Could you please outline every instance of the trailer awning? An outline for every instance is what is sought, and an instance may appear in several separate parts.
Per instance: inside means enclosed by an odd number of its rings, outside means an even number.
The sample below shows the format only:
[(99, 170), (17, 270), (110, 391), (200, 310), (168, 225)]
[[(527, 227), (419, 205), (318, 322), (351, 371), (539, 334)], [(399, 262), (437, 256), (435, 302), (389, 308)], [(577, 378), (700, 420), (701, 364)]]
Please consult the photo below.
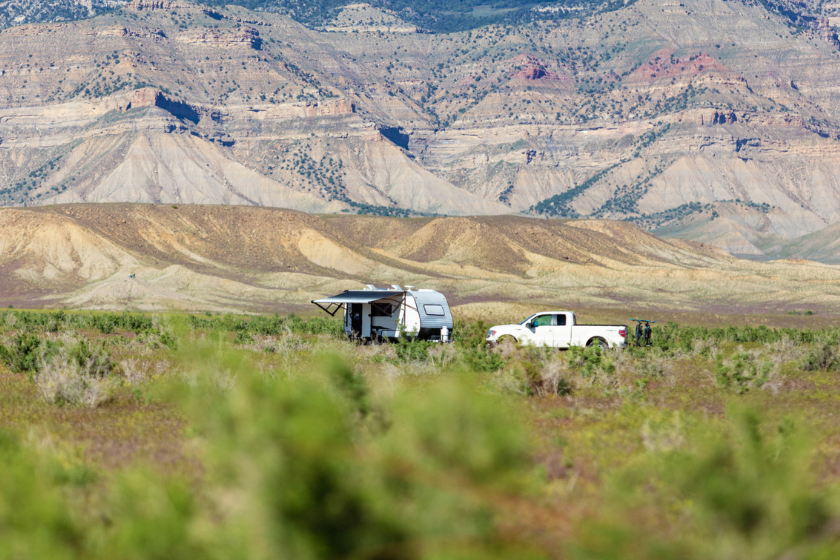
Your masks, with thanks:
[(402, 295), (405, 292), (399, 291), (384, 291), (362, 290), (360, 291), (350, 291), (327, 298), (311, 301), (315, 304), (326, 304), (335, 303), (339, 304), (350, 303), (369, 303), (392, 296)]
[(379, 300), (397, 296), (401, 297), (404, 295), (404, 291), (369, 290), (361, 290), (357, 291), (349, 291), (327, 298), (311, 301), (332, 316), (345, 304), (360, 304), (371, 303)]

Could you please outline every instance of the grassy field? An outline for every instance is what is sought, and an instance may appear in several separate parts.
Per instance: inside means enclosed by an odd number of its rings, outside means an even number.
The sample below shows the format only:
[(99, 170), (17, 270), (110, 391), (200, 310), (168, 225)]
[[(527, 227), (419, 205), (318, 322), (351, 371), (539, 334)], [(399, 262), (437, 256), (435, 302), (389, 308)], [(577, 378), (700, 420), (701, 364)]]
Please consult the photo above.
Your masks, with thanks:
[(756, 318), (754, 325), (729, 326), (708, 317), (657, 326), (653, 348), (546, 350), (506, 344), (491, 350), (482, 344), (487, 326), (475, 320), (457, 324), (452, 346), (414, 342), (363, 346), (344, 341), (339, 322), (318, 317), (275, 316), (98, 314), (8, 310), (0, 318), (0, 558), (114, 558), (584, 558), (836, 558), (840, 552), (840, 429), (837, 418), (840, 395), (840, 333), (819, 316)]

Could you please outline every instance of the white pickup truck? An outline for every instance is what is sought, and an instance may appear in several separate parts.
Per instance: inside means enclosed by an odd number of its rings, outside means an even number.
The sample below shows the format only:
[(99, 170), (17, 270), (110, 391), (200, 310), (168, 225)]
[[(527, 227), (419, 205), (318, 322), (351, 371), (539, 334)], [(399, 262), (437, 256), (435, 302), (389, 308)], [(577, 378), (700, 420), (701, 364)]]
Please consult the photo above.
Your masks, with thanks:
[(489, 329), (486, 341), (492, 346), (507, 336), (520, 343), (559, 348), (568, 348), (572, 346), (592, 346), (596, 345), (605, 348), (625, 346), (628, 329), (626, 325), (577, 325), (575, 313), (567, 311), (547, 311), (534, 314), (518, 324), (494, 326)]

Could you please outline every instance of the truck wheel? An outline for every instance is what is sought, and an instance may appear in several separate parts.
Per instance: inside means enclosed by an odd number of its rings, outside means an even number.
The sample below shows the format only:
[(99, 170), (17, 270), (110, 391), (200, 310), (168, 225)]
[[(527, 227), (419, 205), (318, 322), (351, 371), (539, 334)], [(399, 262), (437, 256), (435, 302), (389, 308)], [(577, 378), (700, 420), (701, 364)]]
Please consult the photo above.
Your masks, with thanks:
[(489, 344), (490, 348), (492, 349), (497, 347), (501, 344), (505, 342), (509, 341), (515, 344), (518, 340), (516, 338), (510, 335), (504, 335), (495, 341)]
[(588, 341), (587, 346), (589, 347), (594, 346), (598, 346), (604, 350), (608, 349), (609, 347), (608, 343), (603, 339), (599, 338), (595, 338)]

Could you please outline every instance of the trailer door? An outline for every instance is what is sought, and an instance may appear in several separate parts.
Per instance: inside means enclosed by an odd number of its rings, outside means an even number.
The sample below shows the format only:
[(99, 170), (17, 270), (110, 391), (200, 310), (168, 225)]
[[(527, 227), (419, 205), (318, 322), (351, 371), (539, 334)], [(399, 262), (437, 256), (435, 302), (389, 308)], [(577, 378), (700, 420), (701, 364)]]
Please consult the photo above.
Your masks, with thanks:
[(363, 320), (362, 314), (363, 308), (363, 304), (359, 303), (348, 304), (348, 314), (350, 317), (350, 324), (351, 336), (356, 337), (362, 336)]

